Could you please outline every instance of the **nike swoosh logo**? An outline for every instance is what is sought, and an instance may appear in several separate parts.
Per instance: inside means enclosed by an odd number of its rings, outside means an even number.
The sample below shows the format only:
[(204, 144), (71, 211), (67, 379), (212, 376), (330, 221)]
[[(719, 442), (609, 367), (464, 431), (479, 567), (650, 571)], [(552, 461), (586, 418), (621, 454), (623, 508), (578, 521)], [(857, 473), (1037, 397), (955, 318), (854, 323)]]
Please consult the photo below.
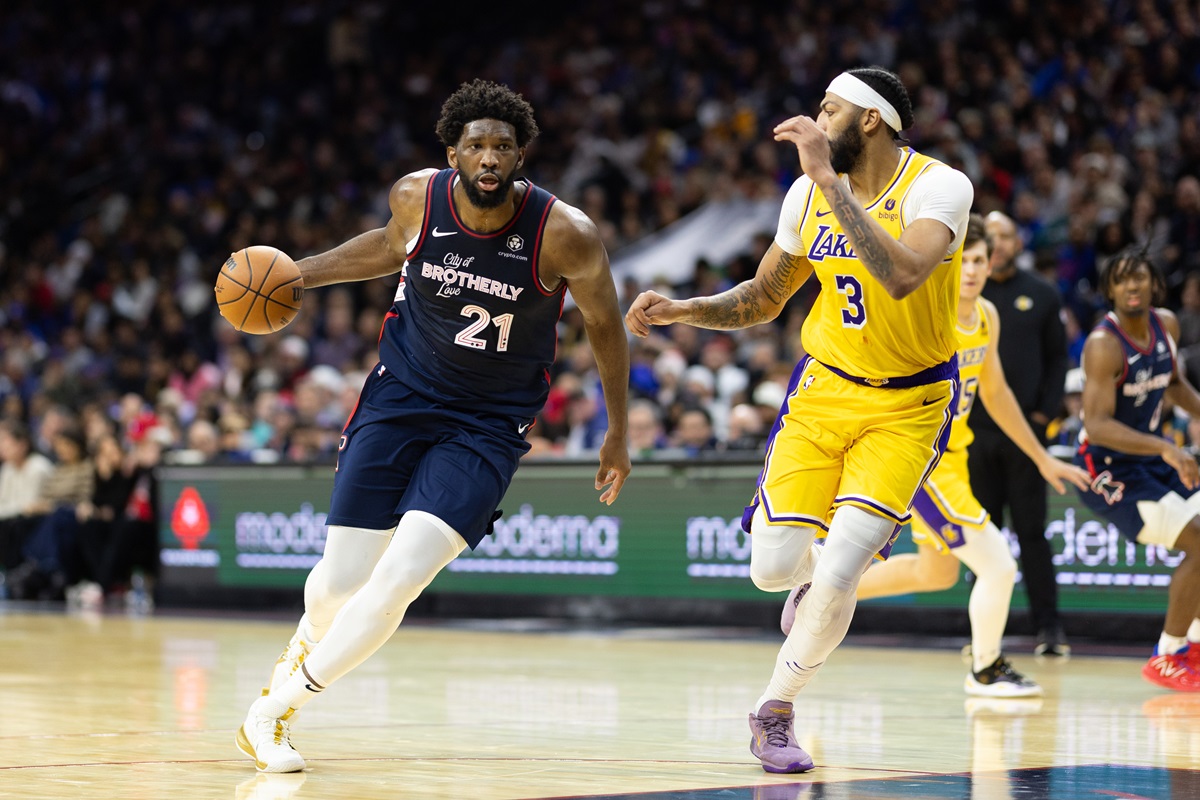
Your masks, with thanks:
[(438, 238), (447, 236), (456, 235), (458, 231), (440, 231), (435, 227), (432, 231), (432, 237)]
[(306, 682), (305, 687), (306, 689), (314, 693), (319, 693), (323, 690), (315, 687), (311, 684)]
[(1140, 359), (1141, 355), (1134, 355), (1127, 360), (1128, 365), (1132, 365)]
[(934, 398), (932, 399), (927, 399), (922, 401), (921, 406), (927, 406), (939, 402), (940, 398)]
[(829, 214), (833, 212), (832, 211), (831, 209), (829, 210), (816, 212), (815, 216), (819, 218)]
[(517, 431), (521, 434), (524, 434), (527, 429), (529, 428), (532, 423), (526, 423), (519, 426)]

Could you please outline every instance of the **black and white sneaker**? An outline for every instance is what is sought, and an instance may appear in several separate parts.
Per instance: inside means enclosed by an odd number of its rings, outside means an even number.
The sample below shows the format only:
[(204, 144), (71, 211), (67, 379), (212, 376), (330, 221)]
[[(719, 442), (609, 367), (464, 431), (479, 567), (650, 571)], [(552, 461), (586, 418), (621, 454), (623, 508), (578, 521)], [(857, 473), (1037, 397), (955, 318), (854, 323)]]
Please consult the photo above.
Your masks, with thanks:
[(992, 664), (977, 672), (969, 673), (964, 682), (964, 688), (967, 693), (974, 696), (1012, 698), (1043, 696), (1043, 690), (1041, 686), (1015, 670), (1002, 654)]

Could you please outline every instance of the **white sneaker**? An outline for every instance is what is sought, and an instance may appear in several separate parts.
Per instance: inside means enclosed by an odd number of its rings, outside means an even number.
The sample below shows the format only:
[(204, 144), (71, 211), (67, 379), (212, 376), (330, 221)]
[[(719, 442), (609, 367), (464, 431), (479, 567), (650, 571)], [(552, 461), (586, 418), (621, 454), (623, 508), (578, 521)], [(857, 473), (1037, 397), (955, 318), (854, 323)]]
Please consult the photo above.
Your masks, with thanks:
[(298, 631), (293, 636), (277, 661), (272, 673), (269, 686), (269, 691), (275, 691), (287, 681), (301, 665), (312, 649), (313, 645), (302, 639)]
[(282, 717), (276, 718), (260, 711), (264, 697), (258, 699), (250, 708), (242, 727), (237, 731), (236, 741), (238, 748), (255, 760), (256, 767), (260, 772), (273, 773), (297, 772), (305, 768), (305, 761), (291, 745), (289, 721), (295, 710), (290, 709)]

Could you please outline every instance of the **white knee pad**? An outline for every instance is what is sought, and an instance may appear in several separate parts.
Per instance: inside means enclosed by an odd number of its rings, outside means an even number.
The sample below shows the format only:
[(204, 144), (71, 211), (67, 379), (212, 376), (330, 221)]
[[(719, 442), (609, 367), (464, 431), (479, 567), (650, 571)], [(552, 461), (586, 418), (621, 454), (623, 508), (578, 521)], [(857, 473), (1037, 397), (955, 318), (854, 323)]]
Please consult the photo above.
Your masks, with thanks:
[(750, 576), (756, 587), (764, 591), (787, 591), (810, 580), (815, 563), (811, 553), (811, 548), (816, 531), (808, 526), (778, 525), (768, 525), (764, 511), (761, 505), (756, 511), (752, 521)]
[(363, 592), (373, 594), (383, 607), (402, 608), (412, 602), (443, 568), (467, 547), (465, 540), (449, 525), (434, 515), (421, 511), (410, 511), (405, 514)]
[(325, 550), (322, 558), (309, 575), (305, 588), (306, 605), (310, 598), (318, 600), (325, 598), (345, 598), (351, 595), (367, 582), (376, 565), (386, 550), (394, 529), (377, 530), (342, 526), (328, 526)]
[(835, 637), (838, 642), (844, 636), (855, 606), (858, 582), (878, 551), (889, 541), (897, 526), (894, 522), (852, 506), (844, 506), (836, 511), (820, 558), (814, 569), (812, 586), (798, 608), (797, 619), (802, 621), (806, 630), (816, 639)]

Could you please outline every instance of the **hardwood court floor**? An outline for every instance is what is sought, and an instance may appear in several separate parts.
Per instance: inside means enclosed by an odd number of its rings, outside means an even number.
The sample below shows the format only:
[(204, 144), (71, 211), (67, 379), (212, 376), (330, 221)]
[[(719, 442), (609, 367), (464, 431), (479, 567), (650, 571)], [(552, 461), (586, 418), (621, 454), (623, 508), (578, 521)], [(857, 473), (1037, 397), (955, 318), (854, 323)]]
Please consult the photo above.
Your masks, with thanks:
[(746, 716), (771, 670), (779, 640), (753, 632), (646, 628), (603, 633), (548, 633), (493, 626), (407, 624), (379, 653), (300, 713), (293, 740), (308, 761), (309, 771), (289, 776), (259, 776), (233, 745), (234, 732), (291, 632), (292, 624), (217, 618), (93, 616), (33, 612), (0, 603), (0, 798), (274, 798), (469, 798), (473, 800), (596, 797), (786, 800), (903, 797), (971, 798), (1200, 797), (1200, 696), (1170, 694), (1140, 680), (1141, 658), (1076, 657), (1063, 664), (1015, 660), (1047, 689), (1044, 701), (974, 701), (962, 694), (964, 666), (954, 651), (853, 646), (854, 638), (837, 651), (798, 704), (797, 733), (819, 766), (805, 776), (767, 776), (749, 754)]

